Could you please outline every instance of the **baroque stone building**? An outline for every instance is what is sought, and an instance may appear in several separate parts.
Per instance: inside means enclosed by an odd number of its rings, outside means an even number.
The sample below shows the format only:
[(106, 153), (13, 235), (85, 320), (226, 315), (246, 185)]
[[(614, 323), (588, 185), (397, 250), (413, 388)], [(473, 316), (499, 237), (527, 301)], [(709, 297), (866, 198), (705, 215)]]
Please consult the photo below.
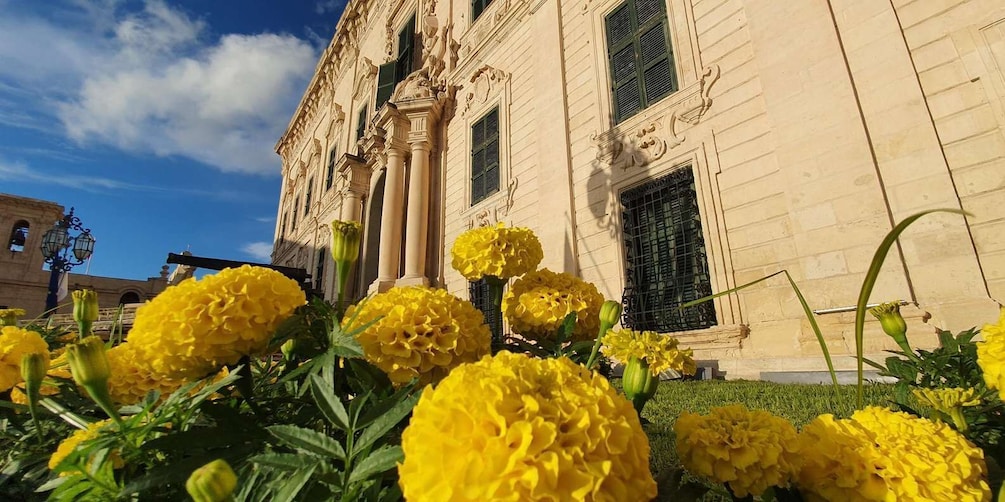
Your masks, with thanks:
[[(997, 0), (832, 0), (809, 2), (762, 0), (387, 0), (351, 0), (284, 135), (276, 145), (283, 171), (273, 262), (307, 268), (330, 299), (334, 286), (328, 247), (331, 219), (361, 220), (365, 228), (364, 253), (353, 286), (357, 296), (399, 284), (432, 284), (464, 297), (479, 292), (450, 268), (449, 246), (461, 231), (499, 221), (534, 229), (545, 247), (544, 267), (577, 274), (625, 305), (624, 325), (673, 333), (702, 360), (715, 361), (728, 377), (759, 377), (763, 371), (823, 369), (819, 346), (784, 275), (681, 313), (675, 306), (690, 299), (732, 288), (784, 269), (790, 273), (813, 308), (839, 367), (851, 368), (853, 306), (875, 248), (897, 221), (928, 208), (964, 209), (970, 216), (943, 213), (926, 216), (909, 228), (889, 254), (871, 301), (904, 300), (913, 343), (934, 344), (932, 325), (957, 330), (993, 321), (1005, 293), (1005, 23), (1005, 5)], [(876, 357), (892, 346), (871, 319), (867, 323), (866, 351)]]
[[(24, 308), (29, 319), (44, 313), (51, 272), (46, 267), (41, 249), (43, 234), (65, 215), (63, 206), (52, 202), (0, 193), (0, 231), (6, 239), (0, 253), (0, 308)], [(159, 276), (141, 280), (125, 279), (70, 273), (67, 279), (67, 290), (90, 289), (97, 292), (100, 307), (115, 307), (121, 304), (138, 303), (154, 297), (168, 285), (168, 266), (164, 265)], [(59, 312), (68, 314), (73, 309), (66, 304)], [(67, 304), (73, 301), (68, 297), (59, 303)]]

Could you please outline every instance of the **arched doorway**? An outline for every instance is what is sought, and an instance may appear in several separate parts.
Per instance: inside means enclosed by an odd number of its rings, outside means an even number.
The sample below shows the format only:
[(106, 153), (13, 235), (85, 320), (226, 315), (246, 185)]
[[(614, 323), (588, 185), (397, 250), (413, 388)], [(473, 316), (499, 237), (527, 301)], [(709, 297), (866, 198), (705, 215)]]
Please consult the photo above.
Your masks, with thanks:
[(133, 291), (129, 291), (121, 295), (119, 302), (119, 304), (127, 304), (140, 303), (141, 301), (139, 294)]

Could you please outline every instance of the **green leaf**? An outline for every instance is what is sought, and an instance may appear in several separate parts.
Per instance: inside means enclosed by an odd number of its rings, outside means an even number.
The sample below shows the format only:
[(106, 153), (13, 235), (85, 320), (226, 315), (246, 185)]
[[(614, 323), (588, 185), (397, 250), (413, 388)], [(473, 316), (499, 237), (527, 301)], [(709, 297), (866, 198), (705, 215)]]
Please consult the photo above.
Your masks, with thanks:
[(578, 315), (577, 312), (574, 311), (567, 314), (559, 328), (556, 337), (558, 344), (561, 344), (570, 338), (575, 327)]
[(316, 469), (318, 465), (315, 465), (294, 474), (281, 485), (273, 500), (283, 502), (292, 502), (308, 482)]
[(331, 388), (320, 375), (310, 375), (310, 386), (312, 395), (320, 410), (329, 422), (345, 432), (350, 432), (350, 427), (348, 414), (343, 404)]
[(863, 361), (864, 355), (864, 324), (868, 301), (877, 280), (884, 261), (890, 249), (895, 243), (903, 231), (910, 225), (923, 216), (937, 212), (944, 212), (965, 215), (969, 214), (964, 211), (955, 209), (935, 209), (920, 212), (908, 217), (896, 225), (885, 237), (877, 248), (863, 282), (856, 305), (855, 326), (855, 335), (857, 366), (857, 398), (856, 403), (859, 408), (863, 407), (864, 395)]
[(295, 471), (317, 465), (317, 459), (312, 457), (307, 457), (302, 455), (289, 453), (265, 453), (249, 458), (251, 462), (286, 471)]
[(390, 430), (409, 414), (414, 407), (418, 400), (420, 394), (416, 393), (405, 397), (394, 406), (375, 420), (371, 425), (364, 430), (355, 444), (351, 453), (353, 457), (360, 452), (364, 451), (382, 437)]
[(372, 452), (355, 465), (349, 477), (349, 483), (354, 483), (365, 480), (376, 474), (385, 472), (395, 467), (398, 462), (403, 460), (404, 456), (401, 447), (396, 445), (393, 446), (387, 445)]
[(346, 454), (342, 445), (331, 437), (311, 430), (290, 425), (276, 425), (268, 427), (269, 433), (287, 445), (319, 455), (345, 461)]
[(835, 371), (828, 347), (813, 313), (801, 292), (791, 277), (787, 270), (783, 270), (801, 305), (820, 346), (827, 365), (828, 369), (836, 395), (840, 396), (838, 383)]

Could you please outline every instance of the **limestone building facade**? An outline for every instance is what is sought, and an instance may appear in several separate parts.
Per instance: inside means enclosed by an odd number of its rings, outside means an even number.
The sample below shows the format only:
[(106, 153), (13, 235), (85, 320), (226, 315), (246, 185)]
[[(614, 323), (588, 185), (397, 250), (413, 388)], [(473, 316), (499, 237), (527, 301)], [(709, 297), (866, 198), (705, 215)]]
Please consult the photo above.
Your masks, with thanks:
[[(763, 371), (823, 369), (819, 346), (787, 281), (781, 276), (681, 314), (675, 307), (688, 299), (732, 288), (786, 269), (814, 309), (838, 366), (851, 367), (853, 306), (875, 248), (897, 222), (924, 209), (964, 209), (970, 216), (942, 213), (925, 216), (905, 232), (887, 259), (871, 301), (903, 300), (914, 343), (933, 344), (932, 326), (960, 330), (995, 320), (1005, 293), (1005, 31), (1005, 5), (997, 0), (834, 0), (787, 2), (772, 0), (351, 0), (284, 135), (276, 145), (283, 171), (273, 263), (307, 268), (330, 297), (334, 288), (327, 224), (335, 218), (362, 221), (365, 231), (363, 258), (353, 282), (357, 296), (399, 284), (432, 284), (462, 297), (478, 292), (450, 267), (449, 247), (461, 231), (498, 222), (533, 228), (545, 246), (544, 268), (578, 274), (627, 307), (623, 324), (675, 334), (703, 360), (715, 361), (727, 377), (758, 377)], [(893, 346), (870, 319), (865, 348), (874, 356)]]
[[(0, 251), (0, 308), (22, 308), (26, 310), (28, 319), (38, 316), (44, 312), (50, 277), (50, 273), (45, 264), (41, 249), (43, 234), (64, 216), (64, 207), (52, 202), (0, 193), (0, 231), (5, 239), (3, 247)], [(168, 266), (164, 265), (159, 276), (141, 280), (124, 279), (71, 273), (67, 279), (67, 290), (89, 289), (97, 291), (100, 308), (116, 307), (121, 303), (139, 303), (152, 298), (168, 286)], [(68, 304), (73, 301), (68, 297), (61, 302), (60, 313), (69, 313), (73, 309)]]

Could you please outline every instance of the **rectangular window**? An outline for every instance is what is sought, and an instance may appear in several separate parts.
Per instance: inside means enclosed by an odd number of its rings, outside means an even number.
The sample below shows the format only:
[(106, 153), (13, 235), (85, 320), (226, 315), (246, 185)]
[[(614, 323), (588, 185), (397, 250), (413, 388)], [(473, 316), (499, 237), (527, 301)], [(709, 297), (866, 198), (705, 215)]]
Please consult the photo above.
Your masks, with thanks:
[(488, 6), (492, 0), (472, 0), (472, 20), (476, 20), (481, 14)]
[(664, 0), (626, 0), (622, 5), (605, 17), (605, 29), (610, 71), (614, 116), (615, 124), (632, 116), (678, 89), (673, 53), (670, 43), (668, 26)]
[(312, 200), (313, 177), (308, 179), (305, 197), (304, 210), (304, 216), (306, 217), (309, 213)]
[(333, 185), (334, 179), (335, 168), (336, 160), (336, 152), (335, 148), (332, 148), (329, 155), (325, 185), (325, 190), (327, 191), (331, 189)]
[(395, 60), (384, 64), (379, 67), (376, 101), (376, 109), (380, 109), (390, 98), (397, 84), (404, 80), (413, 71), (415, 57), (416, 19), (413, 15), (398, 34), (398, 52)]
[(328, 254), (327, 248), (322, 247), (318, 252), (318, 256), (315, 273), (313, 289), (319, 291), (323, 289), (324, 274), (326, 258)]
[(365, 134), (366, 130), (367, 114), (367, 108), (363, 107), (359, 112), (357, 120), (356, 137), (357, 142), (362, 139)]
[(483, 279), (469, 283), (469, 300), (475, 307), (483, 313), (484, 319), (484, 323), (492, 329), (498, 324), (500, 328), (499, 331), (491, 331), (494, 332), (501, 332), (501, 322), (502, 322), (501, 315), (492, 307), (488, 283)]
[(498, 108), (494, 109), (473, 125), (471, 140), (472, 144), (471, 151), (472, 158), (471, 165), (471, 200), (472, 206), (499, 190), (500, 180), (499, 137), (499, 121)]
[(717, 324), (714, 303), (707, 302), (679, 311), (677, 307), (681, 304), (712, 294), (710, 279), (693, 175), (691, 167), (685, 167), (667, 175), (623, 192), (620, 197), (623, 210), (624, 242), (626, 254), (626, 266), (623, 325), (629, 329), (672, 332), (707, 328)]
[(280, 235), (280, 242), (284, 241), (287, 231), (287, 213), (284, 212), (281, 222)]
[(299, 204), (299, 196), (295, 199), (292, 210), (292, 215), (291, 230), (295, 231), (297, 224), (297, 217), (298, 211), (297, 211)]

